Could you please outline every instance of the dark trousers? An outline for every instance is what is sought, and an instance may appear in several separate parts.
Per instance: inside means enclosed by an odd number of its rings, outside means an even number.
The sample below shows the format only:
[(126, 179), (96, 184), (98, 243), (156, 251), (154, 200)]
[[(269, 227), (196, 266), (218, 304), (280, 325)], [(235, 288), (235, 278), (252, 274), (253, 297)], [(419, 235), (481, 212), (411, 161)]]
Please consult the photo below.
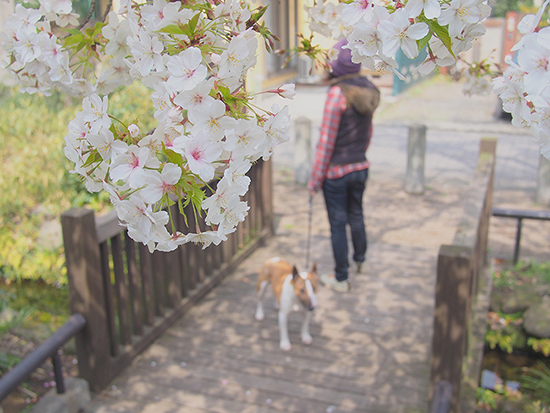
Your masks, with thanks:
[(368, 169), (352, 172), (338, 179), (326, 179), (323, 183), (323, 190), (329, 222), (331, 229), (331, 239), (335, 264), (335, 276), (338, 281), (348, 280), (348, 245), (346, 231), (346, 227), (349, 223), (353, 249), (353, 260), (358, 263), (364, 262), (367, 249), (367, 237), (363, 215), (362, 200), (368, 177)]

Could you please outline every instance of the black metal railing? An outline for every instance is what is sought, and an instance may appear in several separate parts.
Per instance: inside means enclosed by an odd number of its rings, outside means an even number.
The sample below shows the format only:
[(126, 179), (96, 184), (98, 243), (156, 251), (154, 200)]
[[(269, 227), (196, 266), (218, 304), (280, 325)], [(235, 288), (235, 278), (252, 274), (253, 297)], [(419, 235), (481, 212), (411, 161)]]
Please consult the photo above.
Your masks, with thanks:
[(83, 315), (75, 313), (68, 319), (66, 323), (36, 349), (0, 379), (0, 402), (21, 384), (33, 371), (39, 367), (50, 357), (52, 358), (53, 369), (57, 392), (59, 394), (65, 393), (65, 385), (63, 376), (61, 359), (59, 350), (66, 342), (84, 328), (86, 321)]
[(492, 215), (498, 217), (512, 218), (517, 219), (517, 225), (516, 238), (515, 242), (513, 263), (516, 264), (519, 259), (521, 237), (522, 227), (522, 219), (545, 220), (550, 220), (550, 211), (539, 211), (521, 210), (511, 209), (497, 208), (493, 208)]

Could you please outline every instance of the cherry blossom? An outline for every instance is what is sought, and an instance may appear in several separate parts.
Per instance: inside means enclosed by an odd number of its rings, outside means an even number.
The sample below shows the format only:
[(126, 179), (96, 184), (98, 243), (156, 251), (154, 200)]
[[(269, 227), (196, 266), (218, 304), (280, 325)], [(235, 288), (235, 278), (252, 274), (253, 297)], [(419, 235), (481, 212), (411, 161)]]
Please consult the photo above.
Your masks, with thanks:
[(140, 192), (141, 198), (146, 202), (152, 204), (157, 202), (164, 196), (173, 192), (174, 192), (175, 186), (180, 179), (182, 174), (182, 171), (180, 167), (174, 164), (169, 163), (165, 165), (160, 173), (155, 170), (148, 171), (146, 170), (143, 176), (143, 181), (146, 185)]
[(185, 145), (185, 153), (189, 169), (200, 177), (203, 181), (207, 182), (214, 177), (215, 167), (212, 163), (219, 158), (222, 152), (220, 144), (215, 141), (208, 139), (208, 132), (203, 130), (195, 135), (193, 139), (188, 141)]

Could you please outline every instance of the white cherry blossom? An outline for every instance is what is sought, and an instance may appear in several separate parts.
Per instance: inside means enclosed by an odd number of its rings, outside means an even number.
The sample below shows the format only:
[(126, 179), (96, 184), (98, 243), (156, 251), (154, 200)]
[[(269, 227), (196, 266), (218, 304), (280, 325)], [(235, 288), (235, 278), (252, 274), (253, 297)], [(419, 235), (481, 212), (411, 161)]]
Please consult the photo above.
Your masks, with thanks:
[(175, 186), (180, 179), (182, 174), (182, 170), (179, 166), (169, 163), (165, 165), (160, 173), (155, 170), (146, 170), (143, 176), (143, 181), (146, 185), (140, 192), (140, 196), (145, 202), (153, 204), (159, 201), (164, 196), (174, 192)]
[(205, 80), (207, 72), (206, 66), (202, 65), (202, 54), (199, 48), (192, 47), (185, 50), (181, 53), (170, 58), (167, 64), (167, 68), (170, 75), (168, 82), (168, 86), (171, 91), (178, 92), (193, 89), (203, 81)]
[(214, 177), (215, 167), (212, 163), (218, 159), (222, 152), (220, 144), (215, 141), (208, 139), (207, 131), (201, 131), (185, 144), (185, 155), (189, 169), (200, 177), (203, 181), (208, 182)]

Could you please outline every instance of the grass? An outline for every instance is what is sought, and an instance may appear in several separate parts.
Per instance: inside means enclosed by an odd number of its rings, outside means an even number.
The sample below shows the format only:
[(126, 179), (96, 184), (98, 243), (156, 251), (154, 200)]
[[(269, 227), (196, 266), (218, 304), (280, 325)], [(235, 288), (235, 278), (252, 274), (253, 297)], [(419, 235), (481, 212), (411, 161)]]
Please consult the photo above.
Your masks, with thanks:
[(539, 263), (532, 261), (521, 261), (511, 268), (495, 272), (493, 278), (494, 288), (501, 289), (509, 289), (513, 290), (522, 285), (539, 283), (550, 284), (550, 262)]

